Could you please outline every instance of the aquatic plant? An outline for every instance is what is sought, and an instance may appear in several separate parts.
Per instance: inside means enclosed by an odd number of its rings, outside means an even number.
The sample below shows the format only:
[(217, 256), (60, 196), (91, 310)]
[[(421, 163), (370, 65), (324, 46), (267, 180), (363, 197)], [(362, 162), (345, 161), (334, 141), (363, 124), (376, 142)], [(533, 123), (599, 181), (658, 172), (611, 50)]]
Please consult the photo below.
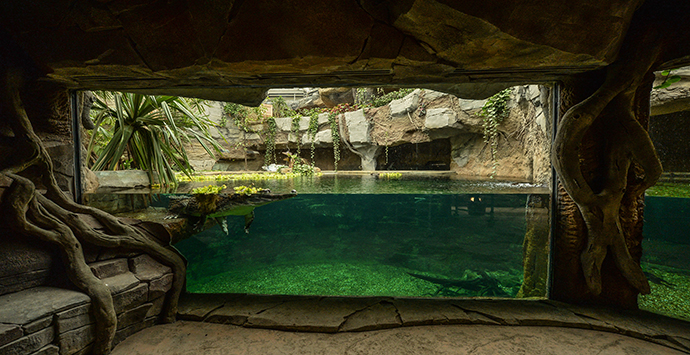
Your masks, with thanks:
[(240, 185), (242, 186), (238, 186), (234, 187), (234, 190), (235, 194), (243, 195), (245, 196), (249, 196), (260, 192), (264, 190), (263, 189), (254, 187), (255, 186), (248, 186)]
[[(180, 174), (177, 175), (177, 179), (182, 182), (193, 182), (216, 181), (249, 181), (272, 180), (284, 180), (302, 176), (297, 173), (244, 173), (242, 174), (228, 174), (206, 175), (197, 175), (187, 176)], [(313, 176), (321, 176), (321, 173), (314, 173)]]
[(379, 174), (379, 178), (390, 179), (399, 179), (402, 177), (402, 173), (396, 172), (384, 172)]
[(218, 185), (209, 185), (197, 188), (196, 188), (191, 191), (192, 194), (216, 194), (218, 193), (227, 187), (226, 185), (216, 186)]

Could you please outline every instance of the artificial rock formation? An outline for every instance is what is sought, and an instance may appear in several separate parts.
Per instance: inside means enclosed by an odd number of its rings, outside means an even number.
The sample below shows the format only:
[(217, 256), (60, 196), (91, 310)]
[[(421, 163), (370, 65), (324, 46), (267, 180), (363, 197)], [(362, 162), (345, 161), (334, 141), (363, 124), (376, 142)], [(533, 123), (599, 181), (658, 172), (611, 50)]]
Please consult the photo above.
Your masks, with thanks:
[[(182, 257), (142, 230), (135, 228), (100, 210), (75, 203), (63, 191), (58, 183), (52, 161), (41, 140), (36, 133), (24, 107), (23, 93), (30, 92), (36, 82), (31, 80), (25, 65), (17, 65), (10, 56), (3, 56), (3, 64), (0, 68), (0, 111), (2, 115), (3, 132), (2, 137), (4, 156), (13, 155), (13, 159), (5, 159), (0, 167), (0, 178), (2, 182), (2, 201), (0, 207), (5, 225), (15, 233), (26, 238), (35, 238), (56, 245), (61, 252), (67, 276), (74, 285), (90, 297), (92, 313), (95, 320), (93, 354), (105, 354), (109, 352), (116, 333), (118, 320), (114, 300), (108, 285), (94, 274), (86, 263), (85, 245), (114, 248), (123, 247), (146, 252), (173, 270), (172, 290), (166, 297), (163, 313), (163, 321), (175, 321), (178, 299), (184, 285), (185, 265)], [(36, 101), (48, 107), (38, 107), (45, 112), (51, 111), (51, 94), (45, 99)], [(46, 117), (34, 117), (37, 123)]]
[[(174, 268), (173, 290), (181, 290), (182, 264), (165, 249), (147, 242), (141, 233), (103, 213), (74, 204), (61, 192), (49, 157), (31, 125), (52, 124), (41, 117), (26, 90), (44, 81), (60, 84), (62, 88), (123, 90), (151, 94), (172, 94), (246, 103), (259, 103), (266, 88), (285, 86), (332, 86), (423, 87), (481, 100), (511, 85), (564, 80), (563, 101), (568, 109), (552, 154), (564, 189), (559, 198), (560, 223), (555, 245), (553, 297), (574, 302), (594, 302), (634, 307), (636, 294), (648, 290), (639, 266), (642, 214), (641, 195), (661, 171), (644, 130), (653, 71), (690, 64), (690, 43), (687, 39), (690, 5), (686, 0), (578, 0), (567, 2), (528, 0), (445, 1), (437, 0), (308, 2), (299, 0), (278, 2), (244, 1), (187, 1), (145, 2), (31, 1), (7, 1), (0, 3), (0, 101), (2, 157), (0, 168), (7, 186), (2, 199), (6, 223), (18, 232), (59, 243), (73, 267), (68, 271), (74, 282), (90, 294), (98, 314), (96, 352), (106, 353), (113, 336), (114, 318), (108, 291), (83, 263), (77, 240), (88, 238), (101, 245), (135, 244)], [(94, 231), (80, 223), (82, 216), (92, 216), (102, 223), (106, 231)], [(167, 319), (174, 318), (174, 307), (167, 306)], [(448, 117), (444, 112), (434, 112), (440, 122)], [(168, 304), (174, 306), (175, 291)], [(29, 179), (18, 174), (25, 170)]]

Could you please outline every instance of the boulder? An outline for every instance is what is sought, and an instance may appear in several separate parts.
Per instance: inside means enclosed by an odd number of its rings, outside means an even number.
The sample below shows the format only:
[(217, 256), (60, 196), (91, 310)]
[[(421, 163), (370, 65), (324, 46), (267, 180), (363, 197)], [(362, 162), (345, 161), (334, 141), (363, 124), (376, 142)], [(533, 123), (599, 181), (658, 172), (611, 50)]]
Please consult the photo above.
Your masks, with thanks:
[(350, 87), (340, 87), (338, 88), (323, 88), (319, 89), (319, 94), (324, 106), (329, 108), (345, 103), (353, 104), (354, 102), (353, 89)]

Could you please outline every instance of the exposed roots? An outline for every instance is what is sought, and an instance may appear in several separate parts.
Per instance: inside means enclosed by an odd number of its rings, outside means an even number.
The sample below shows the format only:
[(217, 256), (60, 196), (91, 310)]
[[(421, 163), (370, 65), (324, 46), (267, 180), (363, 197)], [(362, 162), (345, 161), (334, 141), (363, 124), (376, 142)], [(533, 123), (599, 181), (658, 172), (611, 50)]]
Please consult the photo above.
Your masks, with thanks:
[[(649, 285), (638, 262), (633, 259), (626, 244), (625, 234), (621, 227), (620, 210), (624, 196), (638, 196), (655, 183), (662, 171), (661, 165), (648, 134), (637, 120), (633, 111), (636, 90), (641, 84), (642, 79), (650, 72), (656, 56), (652, 52), (648, 57), (638, 58), (613, 64), (609, 68), (605, 82), (592, 96), (568, 110), (560, 122), (552, 153), (553, 164), (565, 189), (579, 208), (587, 227), (588, 239), (587, 244), (581, 255), (582, 268), (588, 288), (597, 296), (602, 290), (601, 267), (607, 253), (611, 253), (618, 268), (631, 285), (644, 295), (650, 292)], [(596, 119), (602, 121), (606, 134), (605, 148), (600, 153), (605, 165), (596, 183), (584, 177), (581, 168), (580, 146), (585, 135)], [(637, 181), (628, 181), (629, 176), (635, 177)], [(634, 174), (638, 169), (642, 174)]]
[[(24, 235), (33, 236), (57, 245), (61, 250), (70, 280), (91, 298), (96, 329), (93, 354), (108, 354), (117, 328), (117, 319), (110, 290), (102, 281), (95, 277), (86, 263), (81, 243), (88, 243), (103, 247), (123, 247), (144, 252), (173, 270), (173, 282), (171, 290), (167, 294), (161, 316), (164, 322), (174, 322), (176, 314), (179, 296), (183, 289), (185, 276), (185, 264), (182, 257), (172, 248), (160, 245), (158, 241), (150, 237), (143, 232), (122, 222), (114, 216), (97, 209), (77, 204), (70, 200), (59, 187), (54, 176), (52, 162), (40, 140), (34, 131), (21, 102), (17, 77), (13, 77), (6, 71), (0, 80), (0, 110), (10, 124), (15, 137), (7, 137), (15, 141), (17, 147), (29, 153), (24, 161), (14, 162), (12, 166), (3, 166), (0, 173), (13, 181), (3, 197), (3, 214), (8, 226), (15, 231)], [(32, 166), (42, 174), (42, 183), (46, 190), (45, 194), (39, 193), (34, 182), (17, 174)], [(80, 218), (80, 214), (92, 216), (104, 227), (104, 231), (92, 228)]]

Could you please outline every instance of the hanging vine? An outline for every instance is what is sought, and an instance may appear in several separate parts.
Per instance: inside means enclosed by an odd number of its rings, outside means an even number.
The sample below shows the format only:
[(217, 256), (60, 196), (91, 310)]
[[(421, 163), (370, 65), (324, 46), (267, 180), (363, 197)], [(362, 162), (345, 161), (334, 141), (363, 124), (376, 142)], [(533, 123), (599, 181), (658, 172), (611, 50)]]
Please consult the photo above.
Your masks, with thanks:
[(265, 155), (265, 165), (269, 165), (273, 162), (276, 163), (277, 161), (275, 151), (276, 140), (277, 130), (277, 125), (274, 117), (268, 117), (266, 120), (267, 125), (266, 132), (266, 139), (265, 144), (266, 148)]
[(338, 163), (340, 159), (340, 139), (339, 128), (337, 120), (338, 113), (334, 112), (328, 113), (328, 116), (330, 125), (332, 141), (333, 146), (334, 162), (334, 170), (337, 171)]
[(311, 163), (312, 169), (315, 165), (315, 137), (317, 133), (319, 128), (318, 119), (319, 114), (319, 110), (313, 108), (309, 113), (309, 126), (307, 131), (310, 141), (310, 153)]
[(503, 90), (489, 98), (482, 108), (481, 114), (483, 117), (483, 126), (484, 142), (490, 145), (491, 160), (492, 166), (492, 171), (490, 177), (492, 179), (496, 176), (498, 163), (497, 158), (499, 135), (498, 127), (509, 114), (508, 104), (512, 90), (509, 88)]
[(299, 156), (301, 152), (301, 137), (299, 134), (300, 127), (300, 123), (302, 118), (301, 114), (297, 113), (295, 113), (292, 117), (292, 121), (291, 130), (292, 134), (294, 134), (296, 138), (297, 150), (297, 156)]

